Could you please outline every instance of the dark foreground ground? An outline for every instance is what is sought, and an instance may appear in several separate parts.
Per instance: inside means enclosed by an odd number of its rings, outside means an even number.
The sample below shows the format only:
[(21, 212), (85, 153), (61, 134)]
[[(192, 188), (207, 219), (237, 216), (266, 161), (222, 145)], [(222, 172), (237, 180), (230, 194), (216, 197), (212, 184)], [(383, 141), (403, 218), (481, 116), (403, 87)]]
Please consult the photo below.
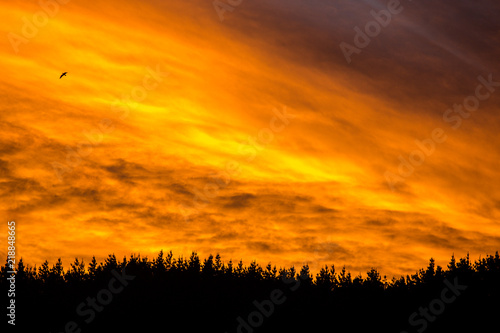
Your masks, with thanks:
[[(7, 297), (4, 303), (3, 325), (8, 331), (31, 332), (145, 332), (149, 331), (180, 332), (326, 332), (442, 332), (498, 332), (500, 309), (500, 258), (498, 253), (471, 264), (468, 258), (452, 259), (446, 269), (435, 267), (432, 258), (427, 269), (421, 269), (413, 275), (385, 281), (374, 268), (364, 277), (353, 277), (343, 269), (339, 272), (332, 267), (325, 267), (315, 278), (310, 275), (306, 265), (297, 273), (294, 268), (261, 267), (254, 262), (246, 268), (241, 264), (223, 263), (219, 256), (200, 260), (195, 253), (188, 259), (173, 258), (171, 252), (164, 256), (162, 252), (153, 260), (133, 256), (120, 262), (111, 254), (104, 263), (93, 262), (86, 266), (76, 260), (66, 271), (59, 262), (50, 267), (47, 262), (37, 268), (18, 265), (15, 283), (15, 297)], [(0, 285), (3, 294), (8, 296), (9, 290), (7, 267), (2, 267)], [(15, 298), (15, 326), (7, 325), (9, 300)]]

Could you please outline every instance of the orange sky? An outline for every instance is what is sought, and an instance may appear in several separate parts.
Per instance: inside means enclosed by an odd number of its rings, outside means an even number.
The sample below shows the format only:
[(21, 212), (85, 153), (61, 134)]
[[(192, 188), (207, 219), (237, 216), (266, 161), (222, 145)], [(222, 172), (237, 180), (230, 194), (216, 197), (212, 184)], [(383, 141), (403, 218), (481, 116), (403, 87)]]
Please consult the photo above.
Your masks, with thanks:
[[(0, 4), (1, 50), (0, 144), (1, 219), (17, 221), (17, 254), (32, 265), (61, 257), (66, 265), (76, 257), (103, 259), (109, 252), (121, 257), (136, 253), (153, 257), (161, 248), (185, 256), (196, 250), (202, 257), (219, 252), (224, 259), (302, 266), (307, 261), (315, 272), (321, 264), (345, 265), (355, 275), (375, 267), (388, 276), (411, 273), (427, 264), (431, 256), (444, 267), (452, 254), (463, 257), (469, 250), (473, 259), (500, 249), (499, 99), (500, 6), (496, 1), (417, 1), (401, 1), (399, 11), (348, 63), (339, 45), (343, 42), (354, 46), (355, 29), (373, 20), (370, 11), (387, 10), (387, 1), (311, 0), (243, 1), (220, 18), (211, 1), (97, 1), (90, 4), (75, 0), (57, 2), (43, 2), (47, 15), (37, 1), (15, 1)], [(459, 117), (452, 109), (478, 90), (483, 97), (476, 110)], [(445, 141), (437, 144), (429, 156), (414, 151), (437, 130)], [(425, 157), (408, 177), (398, 175), (401, 155), (407, 162), (413, 152), (413, 158)], [(3, 239), (0, 254), (5, 256), (7, 244)], [(494, 82), (487, 88), (478, 77)], [(387, 181), (388, 173), (397, 177)]]

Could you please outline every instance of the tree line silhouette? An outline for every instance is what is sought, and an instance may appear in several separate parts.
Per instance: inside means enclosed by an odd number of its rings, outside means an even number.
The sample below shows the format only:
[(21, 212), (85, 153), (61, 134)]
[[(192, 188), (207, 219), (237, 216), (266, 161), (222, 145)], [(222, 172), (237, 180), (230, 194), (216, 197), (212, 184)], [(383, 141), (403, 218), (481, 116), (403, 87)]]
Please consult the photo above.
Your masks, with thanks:
[[(414, 274), (388, 280), (373, 267), (365, 276), (352, 276), (344, 267), (338, 272), (334, 265), (322, 267), (314, 277), (306, 264), (297, 271), (294, 267), (278, 268), (269, 263), (264, 267), (253, 261), (246, 267), (242, 262), (223, 261), (218, 253), (202, 260), (194, 251), (189, 258), (182, 257), (174, 258), (172, 251), (165, 254), (162, 250), (153, 260), (136, 254), (119, 261), (113, 253), (99, 264), (94, 256), (88, 265), (76, 258), (65, 271), (61, 259), (51, 266), (46, 260), (40, 267), (24, 265), (22, 259), (17, 263), (16, 286), (16, 329), (43, 332), (107, 332), (121, 330), (128, 332), (147, 329), (191, 332), (199, 329), (208, 332), (318, 332), (327, 329), (332, 332), (348, 329), (353, 332), (379, 331), (390, 332), (462, 332), (466, 329), (477, 331), (498, 327), (496, 323), (500, 308), (500, 253), (471, 262), (469, 256), (456, 260), (454, 255), (445, 269), (435, 265), (434, 259), (430, 259), (428, 267), (419, 270)], [(1, 268), (0, 287), (7, 294), (10, 267), (6, 265)]]

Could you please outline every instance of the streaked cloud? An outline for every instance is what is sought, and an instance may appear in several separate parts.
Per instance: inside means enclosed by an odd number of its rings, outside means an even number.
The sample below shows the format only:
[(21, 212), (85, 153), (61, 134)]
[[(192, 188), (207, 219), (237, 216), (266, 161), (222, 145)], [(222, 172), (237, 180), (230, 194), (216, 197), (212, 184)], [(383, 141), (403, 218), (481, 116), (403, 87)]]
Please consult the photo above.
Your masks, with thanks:
[[(219, 251), (223, 258), (281, 265), (324, 264), (344, 265), (355, 274), (377, 266), (386, 275), (413, 273), (433, 256), (439, 265), (445, 265), (452, 253), (475, 257), (498, 250), (500, 238), (500, 176), (497, 169), (500, 151), (498, 102), (500, 91), (496, 91), (456, 130), (443, 120), (443, 113), (474, 93), (480, 75), (498, 80), (499, 24), (494, 14), (500, 10), (498, 2), (400, 1), (404, 9), (348, 65), (338, 45), (342, 42), (352, 43), (356, 28), (373, 19), (369, 11), (385, 9), (384, 1), (244, 1), (221, 22), (210, 1), (170, 2), (99, 1), (90, 5), (73, 0), (59, 7), (59, 11), (16, 53), (6, 37), (0, 55), (3, 74), (0, 80), (0, 175), (3, 218), (16, 221), (19, 227), (18, 252), (34, 265), (46, 260), (103, 257), (112, 252), (121, 256), (134, 252), (152, 256), (162, 249), (186, 256), (196, 249), (202, 257)], [(437, 128), (442, 128), (448, 137), (414, 172), (391, 191), (384, 176), (385, 171), (397, 172), (399, 155), (406, 157)], [(41, 8), (36, 4), (17, 1), (0, 5), (2, 32), (22, 35), (23, 17), (30, 19)], [(271, 132), (270, 121), (284, 108), (295, 117), (282, 130)], [(240, 171), (222, 179), (229, 163)], [(269, 143), (264, 145), (258, 133), (274, 134)], [(53, 163), (66, 168), (59, 178)], [(193, 208), (188, 220), (180, 207)], [(163, 74), (156, 82), (152, 70)], [(65, 70), (69, 76), (58, 79)]]

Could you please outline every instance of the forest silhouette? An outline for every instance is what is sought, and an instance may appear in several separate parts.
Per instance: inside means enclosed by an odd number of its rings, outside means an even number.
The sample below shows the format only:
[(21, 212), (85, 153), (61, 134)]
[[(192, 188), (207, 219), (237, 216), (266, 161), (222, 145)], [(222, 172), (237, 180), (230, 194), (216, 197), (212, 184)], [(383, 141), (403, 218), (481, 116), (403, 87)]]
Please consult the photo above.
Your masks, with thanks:
[[(500, 312), (500, 258), (498, 253), (472, 262), (468, 256), (457, 260), (452, 256), (446, 268), (436, 266), (432, 257), (427, 268), (418, 270), (414, 274), (388, 280), (373, 268), (364, 276), (352, 276), (344, 267), (338, 271), (334, 266), (324, 266), (314, 277), (306, 264), (298, 271), (294, 267), (280, 268), (268, 264), (264, 267), (253, 260), (248, 266), (230, 261), (226, 262), (218, 255), (202, 259), (194, 251), (189, 258), (174, 258), (172, 251), (165, 254), (162, 250), (153, 260), (136, 254), (119, 261), (113, 253), (99, 264), (94, 257), (88, 265), (77, 259), (65, 271), (61, 259), (51, 266), (46, 260), (40, 267), (25, 265), (21, 259), (17, 265), (15, 300), (16, 304), (16, 330), (27, 332), (140, 332), (148, 330), (171, 332), (298, 332), (427, 332), (480, 332), (498, 329), (498, 316)], [(6, 265), (1, 268), (0, 287), (7, 294), (10, 268)]]

